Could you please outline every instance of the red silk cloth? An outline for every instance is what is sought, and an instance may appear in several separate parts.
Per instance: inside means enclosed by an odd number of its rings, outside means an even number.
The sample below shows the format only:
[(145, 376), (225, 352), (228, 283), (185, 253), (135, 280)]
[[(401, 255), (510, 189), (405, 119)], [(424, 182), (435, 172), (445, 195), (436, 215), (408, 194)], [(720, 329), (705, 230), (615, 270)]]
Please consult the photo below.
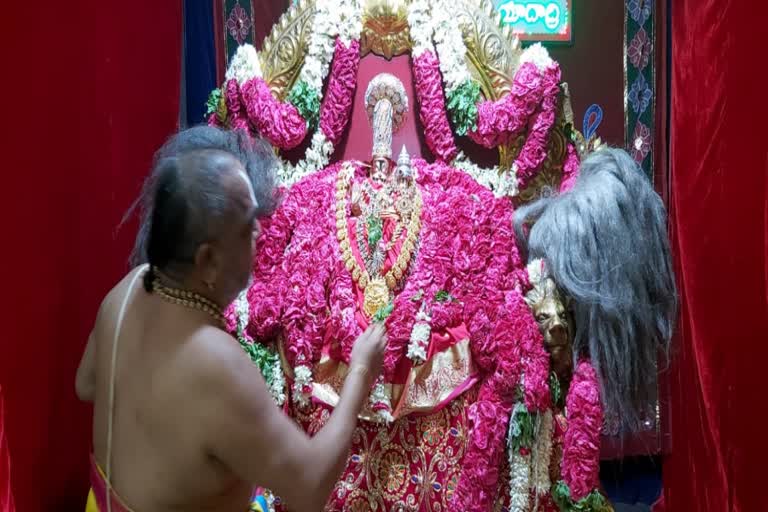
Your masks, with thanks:
[(765, 72), (764, 26), (768, 11), (765, 3), (730, 0), (679, 0), (672, 3), (671, 225), (681, 299), (681, 319), (669, 374), (672, 450), (663, 467), (664, 497), (656, 510), (743, 511), (767, 510), (763, 472), (768, 455), (764, 419), (766, 347), (768, 340), (768, 142)]
[[(17, 22), (9, 18), (9, 27), (18, 27), (20, 35), (10, 39), (28, 42), (23, 51), (12, 51), (19, 62), (5, 61), (23, 81), (24, 101), (12, 102), (20, 111), (11, 113), (14, 139), (8, 143), (20, 160), (6, 163), (6, 168), (16, 170), (6, 184), (3, 216), (5, 237), (19, 249), (5, 252), (2, 267), (8, 269), (5, 284), (13, 292), (0, 343), (0, 377), (5, 403), (5, 428), (12, 467), (13, 494), (18, 511), (83, 511), (88, 494), (91, 435), (91, 409), (75, 396), (75, 373), (102, 298), (127, 271), (127, 258), (135, 236), (134, 225), (116, 229), (137, 194), (150, 166), (153, 152), (176, 130), (178, 121), (182, 33), (182, 3), (145, 0), (126, 2), (87, 1), (75, 4), (60, 2), (43, 5), (21, 2), (13, 6), (28, 12)], [(33, 20), (37, 37), (24, 36), (29, 25), (22, 20)]]
[[(354, 434), (348, 462), (325, 508), (325, 512), (369, 511), (375, 503), (382, 511), (397, 510), (406, 505), (408, 510), (449, 510), (462, 468), (461, 462), (465, 452), (469, 426), (466, 412), (468, 404), (474, 400), (475, 393), (470, 391), (435, 413), (427, 415), (410, 415), (395, 421), (387, 428), (368, 422), (359, 422)], [(328, 420), (331, 411), (318, 404), (307, 413), (293, 409), (291, 414), (310, 435), (316, 434)]]

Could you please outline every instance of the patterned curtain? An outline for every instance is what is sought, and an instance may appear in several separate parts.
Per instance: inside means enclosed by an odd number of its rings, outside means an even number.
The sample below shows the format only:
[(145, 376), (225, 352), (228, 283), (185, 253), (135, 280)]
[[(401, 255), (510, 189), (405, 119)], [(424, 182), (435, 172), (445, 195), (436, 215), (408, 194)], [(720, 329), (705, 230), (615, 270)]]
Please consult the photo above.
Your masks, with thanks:
[(252, 44), (260, 51), (263, 41), (282, 14), (289, 8), (291, 0), (214, 0), (214, 17), (218, 83), (222, 83), (228, 63), (238, 46), (247, 43)]
[(625, 69), (625, 127), (626, 145), (635, 160), (639, 163), (650, 179), (654, 177), (654, 134), (657, 84), (655, 50), (656, 6), (654, 0), (626, 0), (625, 17), (625, 43), (624, 47)]

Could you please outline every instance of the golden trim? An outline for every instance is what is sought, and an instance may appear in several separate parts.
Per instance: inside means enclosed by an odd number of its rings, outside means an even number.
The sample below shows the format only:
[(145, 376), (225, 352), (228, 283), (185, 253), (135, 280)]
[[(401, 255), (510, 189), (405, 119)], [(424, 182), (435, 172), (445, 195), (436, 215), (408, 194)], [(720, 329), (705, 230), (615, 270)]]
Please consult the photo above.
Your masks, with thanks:
[(363, 29), (361, 33), (361, 58), (369, 53), (373, 53), (389, 60), (393, 57), (406, 54), (410, 52), (412, 45), (407, 17), (407, 5), (401, 0), (372, 0), (366, 4), (363, 17)]
[[(385, 394), (393, 405), (393, 416), (398, 419), (415, 412), (422, 413), (431, 413), (446, 402), (456, 390), (467, 384), (476, 372), (472, 359), (468, 339), (464, 339), (436, 354), (423, 364), (415, 366), (410, 370), (405, 384), (384, 383)], [(349, 366), (343, 362), (333, 360), (324, 355), (313, 369), (314, 379), (312, 396), (333, 408), (338, 404), (343, 384), (349, 372)], [(358, 417), (367, 421), (376, 421), (378, 417), (370, 408), (370, 404), (366, 404)]]

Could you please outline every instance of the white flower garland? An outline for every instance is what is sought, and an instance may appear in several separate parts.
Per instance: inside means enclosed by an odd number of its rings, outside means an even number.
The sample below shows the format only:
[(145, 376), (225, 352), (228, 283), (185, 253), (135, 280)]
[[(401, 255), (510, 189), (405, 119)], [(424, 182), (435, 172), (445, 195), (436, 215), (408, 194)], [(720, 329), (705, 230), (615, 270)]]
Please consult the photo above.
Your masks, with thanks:
[(530, 500), (530, 494), (531, 458), (530, 454), (522, 455), (519, 450), (513, 448), (513, 442), (514, 438), (520, 435), (520, 427), (515, 418), (518, 411), (525, 406), (518, 402), (513, 409), (510, 418), (507, 444), (508, 442), (508, 457), (510, 469), (510, 488), (509, 492), (510, 500), (509, 508), (510, 512), (525, 512), (529, 510)]
[(363, 26), (363, 8), (361, 0), (339, 0), (337, 8), (335, 12), (338, 36), (343, 44), (348, 47), (352, 41), (359, 39)]
[(386, 391), (383, 381), (379, 379), (373, 388), (369, 396), (369, 403), (372, 408), (381, 405), (386, 406), (386, 409), (376, 410), (375, 413), (379, 422), (388, 424), (392, 422), (394, 419), (391, 413), (391, 403)]
[(431, 335), (430, 316), (422, 309), (416, 314), (416, 321), (413, 326), (407, 351), (407, 357), (414, 361), (415, 364), (420, 364), (427, 360), (427, 349)]
[(335, 148), (331, 142), (327, 140), (322, 130), (318, 129), (313, 135), (311, 145), (307, 150), (303, 159), (294, 165), (282, 158), (278, 158), (277, 167), (277, 172), (278, 182), (283, 186), (289, 188), (305, 177), (328, 166), (330, 162), (330, 157), (333, 153)]
[(311, 369), (305, 365), (299, 365), (294, 370), (294, 383), (292, 387), (294, 398), (294, 402), (301, 406), (305, 406), (309, 404), (311, 393), (305, 393), (303, 388), (312, 386), (313, 382)]
[(413, 58), (418, 57), (426, 51), (430, 51), (434, 52), (434, 47), (432, 41), (435, 25), (434, 27), (435, 20), (428, 0), (416, 0), (409, 6), (407, 17), (412, 42), (413, 42), (411, 53)]
[[(251, 343), (246, 339), (245, 330), (250, 320), (250, 307), (247, 298), (247, 291), (245, 290), (240, 293), (235, 301), (234, 306), (235, 312), (237, 316), (236, 323), (236, 335), (243, 343)], [(272, 381), (269, 386), (270, 393), (278, 406), (283, 405), (286, 399), (285, 392), (285, 379), (279, 357), (275, 362), (271, 370), (272, 376)]]
[(249, 321), (249, 304), (247, 298), (247, 291), (243, 290), (236, 299), (234, 305), (234, 309), (237, 316), (236, 325), (237, 333), (238, 337), (243, 337), (244, 333)]
[(278, 406), (282, 406), (285, 402), (286, 398), (285, 391), (286, 384), (280, 359), (278, 359), (274, 364), (272, 370), (272, 382), (269, 389)]
[(539, 423), (533, 453), (532, 471), (533, 475), (533, 488), (535, 489), (537, 496), (543, 496), (550, 492), (551, 488), (551, 483), (549, 470), (551, 461), (552, 451), (553, 419), (553, 414), (552, 410), (548, 410), (539, 415)]
[(539, 70), (543, 70), (555, 64), (545, 47), (540, 43), (536, 43), (525, 49), (520, 58), (520, 64), (531, 62), (535, 64)]
[(435, 25), (433, 35), (438, 56), (440, 68), (445, 87), (446, 98), (462, 84), (471, 80), (471, 76), (465, 61), (467, 50), (459, 24), (450, 4), (447, 0), (434, 0), (432, 11)]
[(225, 75), (225, 82), (235, 78), (240, 85), (253, 78), (263, 76), (257, 51), (251, 44), (244, 44), (239, 46), (229, 65)]
[[(363, 8), (360, 0), (329, 0), (316, 3), (316, 9), (309, 46), (299, 77), (317, 91), (318, 97), (322, 98), (322, 86), (328, 74), (334, 51), (335, 38), (338, 37), (348, 47), (352, 41), (359, 39), (363, 24), (362, 19)], [(289, 188), (302, 179), (328, 166), (335, 147), (326, 137), (319, 126), (313, 135), (311, 145), (307, 150), (303, 159), (294, 165), (278, 156), (277, 175), (279, 184)]]
[(332, 15), (332, 8), (339, 8), (337, 0), (327, 0), (315, 3), (315, 11), (306, 55), (298, 77), (298, 81), (304, 81), (320, 95), (324, 80), (328, 73), (334, 50), (335, 37), (338, 33), (337, 24)]
[(496, 197), (515, 197), (518, 193), (518, 183), (515, 166), (509, 170), (501, 172), (498, 166), (490, 168), (482, 168), (473, 163), (461, 150), (451, 165), (455, 168), (460, 170), (472, 177), (476, 182), (492, 191)]

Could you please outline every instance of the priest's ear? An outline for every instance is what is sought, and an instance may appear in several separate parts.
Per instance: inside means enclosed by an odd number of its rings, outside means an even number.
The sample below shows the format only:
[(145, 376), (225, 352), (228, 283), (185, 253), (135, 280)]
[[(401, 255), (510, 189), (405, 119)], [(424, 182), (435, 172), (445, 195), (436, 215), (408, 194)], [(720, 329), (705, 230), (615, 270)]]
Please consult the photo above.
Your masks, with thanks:
[(213, 291), (219, 278), (219, 271), (221, 267), (221, 258), (216, 248), (210, 242), (206, 242), (199, 245), (195, 252), (194, 259), (195, 270), (198, 278), (208, 290)]

